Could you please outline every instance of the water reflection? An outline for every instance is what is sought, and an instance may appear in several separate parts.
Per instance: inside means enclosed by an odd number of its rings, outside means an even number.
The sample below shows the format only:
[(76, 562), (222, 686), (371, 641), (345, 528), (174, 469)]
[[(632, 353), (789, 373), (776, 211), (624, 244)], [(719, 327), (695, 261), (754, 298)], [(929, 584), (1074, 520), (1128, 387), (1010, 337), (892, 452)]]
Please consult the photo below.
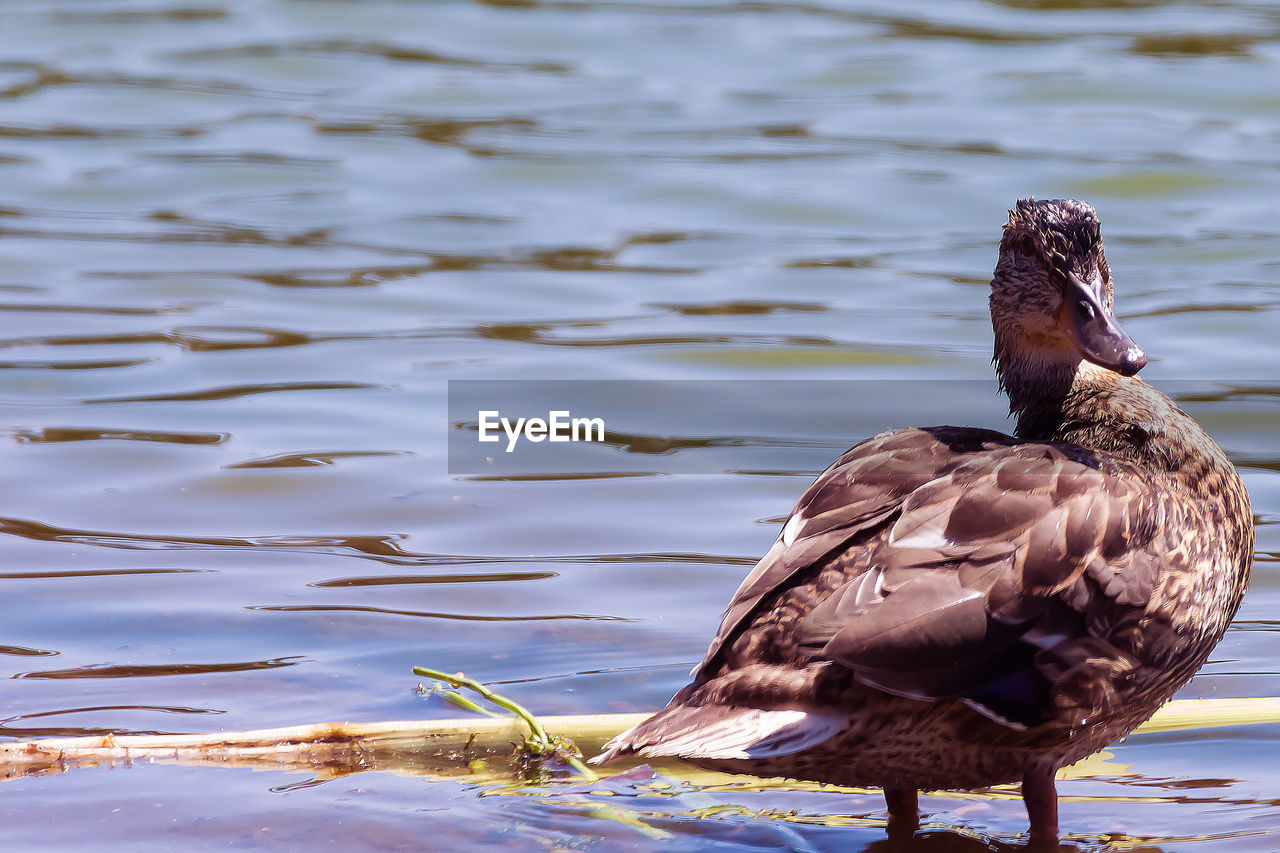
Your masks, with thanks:
[(406, 451), (314, 451), (306, 452), (281, 454), (225, 465), (225, 469), (258, 469), (312, 467), (333, 465), (340, 460), (362, 458), (412, 455)]
[(56, 651), (13, 646), (0, 646), (0, 654), (11, 655), (25, 657), (51, 656), (58, 654)]
[(215, 709), (174, 706), (138, 705), (104, 705), (88, 707), (58, 709), (0, 719), (0, 735), (17, 738), (38, 738), (81, 737), (111, 734), (146, 735), (158, 735), (164, 733), (157, 730), (145, 730), (123, 729), (118, 726), (89, 728), (66, 725), (31, 725), (29, 721), (83, 714), (100, 717), (118, 712), (131, 713), (185, 715), (213, 715), (225, 713)]
[(272, 57), (297, 53), (317, 53), (329, 55), (354, 54), (396, 61), (467, 68), (554, 73), (563, 73), (570, 70), (568, 66), (552, 63), (490, 62), (387, 42), (328, 39), (329, 40), (254, 43), (225, 48), (169, 52), (168, 58), (180, 61), (213, 61), (246, 57)]
[(129, 403), (227, 400), (250, 395), (275, 393), (285, 391), (310, 391), (365, 390), (375, 389), (379, 386), (362, 383), (334, 382), (282, 382), (209, 388), (187, 392), (174, 392), (132, 396), (108, 397), (84, 400), (84, 404), (112, 404)]
[(490, 615), (405, 610), (357, 605), (317, 604), (313, 605), (257, 605), (246, 608), (254, 611), (292, 613), (323, 613), (336, 612), (381, 614), (391, 616), (407, 616), (429, 619), (452, 620), (472, 622), (533, 622), (571, 620), (614, 622), (631, 621), (624, 617), (608, 615), (569, 614)]
[(349, 577), (315, 582), (307, 585), (315, 588), (375, 586), (417, 584), (508, 582), (542, 580), (557, 577), (559, 573), (551, 572), (509, 572), (507, 573), (478, 573), (466, 574), (373, 576)]
[(45, 427), (37, 429), (14, 429), (10, 434), (20, 443), (56, 443), (90, 441), (132, 441), (170, 443), (182, 445), (222, 445), (230, 438), (227, 433), (188, 433), (153, 430), (138, 430), (83, 427)]
[(85, 678), (98, 679), (166, 677), (164, 676), (242, 672), (292, 666), (303, 660), (301, 656), (268, 660), (206, 664), (133, 665), (129, 666), (105, 665), (95, 665), (70, 669), (31, 671), (13, 674), (12, 678), (43, 679), (78, 679)]

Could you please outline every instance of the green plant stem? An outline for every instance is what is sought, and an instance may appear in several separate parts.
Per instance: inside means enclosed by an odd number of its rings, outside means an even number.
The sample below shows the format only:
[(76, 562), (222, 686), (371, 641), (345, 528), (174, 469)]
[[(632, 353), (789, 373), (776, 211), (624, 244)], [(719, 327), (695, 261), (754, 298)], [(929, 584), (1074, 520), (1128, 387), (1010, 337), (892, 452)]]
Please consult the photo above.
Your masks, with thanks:
[(501, 715), (495, 713), (483, 707), (459, 693), (453, 690), (440, 690), (439, 695), (445, 700), (459, 708), (490, 717), (500, 717)]
[(580, 759), (570, 756), (564, 758), (568, 765), (575, 770), (578, 775), (583, 777), (590, 781), (594, 781), (599, 777), (595, 773), (586, 766)]
[(529, 727), (532, 739), (539, 744), (545, 746), (553, 746), (552, 742), (541, 725), (531, 713), (517, 703), (492, 692), (483, 684), (460, 673), (451, 674), (423, 667), (413, 667), (413, 673), (447, 683), (454, 688), (465, 687), (479, 693), (483, 698), (521, 718)]
[[(571, 754), (570, 750), (576, 751), (571, 742), (562, 739), (560, 744), (550, 737), (534, 715), (517, 703), (491, 691), (485, 685), (458, 672), (452, 674), (424, 667), (413, 667), (413, 673), (445, 683), (456, 689), (465, 687), (476, 692), (485, 699), (522, 719), (530, 729), (530, 735), (526, 743), (526, 748), (532, 747), (539, 754), (552, 751), (579, 775), (590, 780), (598, 778), (582, 761)], [(454, 704), (486, 714), (490, 713), (456, 693), (445, 695)]]

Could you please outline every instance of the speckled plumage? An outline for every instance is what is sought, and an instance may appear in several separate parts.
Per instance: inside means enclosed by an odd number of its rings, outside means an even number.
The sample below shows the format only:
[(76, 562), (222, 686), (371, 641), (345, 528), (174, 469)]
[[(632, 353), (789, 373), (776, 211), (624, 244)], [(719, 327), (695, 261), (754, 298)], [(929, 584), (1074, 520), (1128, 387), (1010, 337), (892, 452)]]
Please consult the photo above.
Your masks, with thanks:
[(777, 541), (736, 592), (702, 663), (665, 709), (612, 741), (603, 756), (679, 754), (716, 769), (885, 788), (891, 802), (919, 790), (973, 788), (1023, 779), (1034, 833), (1057, 835), (1051, 773), (1106, 746), (1146, 719), (1202, 666), (1238, 608), (1252, 564), (1253, 532), (1248, 496), (1234, 467), (1204, 431), (1165, 396), (1132, 375), (1147, 361), (1111, 315), (1112, 285), (1093, 209), (1077, 201), (1019, 202), (1006, 227), (990, 295), (997, 371), (1019, 422), (1014, 436), (961, 427), (908, 428), (875, 436), (847, 451), (802, 496)]

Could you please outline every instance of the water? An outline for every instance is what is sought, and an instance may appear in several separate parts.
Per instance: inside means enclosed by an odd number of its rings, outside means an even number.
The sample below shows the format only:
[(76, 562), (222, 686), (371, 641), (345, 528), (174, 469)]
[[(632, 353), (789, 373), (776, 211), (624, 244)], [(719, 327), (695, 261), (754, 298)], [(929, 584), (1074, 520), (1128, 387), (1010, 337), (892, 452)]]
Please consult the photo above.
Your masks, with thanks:
[[(1126, 326), (1154, 359), (1144, 377), (1209, 390), (1187, 404), (1241, 464), (1259, 518), (1256, 578), (1237, 623), (1185, 696), (1280, 696), (1274, 649), (1280, 617), (1279, 351), (1275, 346), (1280, 207), (1280, 6), (1272, 3), (819, 2), (317, 2), (313, 0), (7, 0), (0, 12), (0, 382), (4, 612), (4, 736), (233, 730), (316, 721), (457, 716), (457, 710), (415, 694), (412, 664), (466, 670), (544, 714), (647, 710), (665, 701), (703, 650), (729, 594), (821, 463), (771, 449), (702, 474), (590, 477), (448, 474), (447, 379), (815, 380), (983, 380), (990, 376), (985, 290), (1005, 209), (1018, 197), (1082, 196), (1099, 208)], [(489, 845), (661, 850), (886, 849), (875, 797), (693, 791), (672, 799), (548, 789), (526, 796), (368, 773), (307, 786), (305, 777), (227, 769), (140, 767), (7, 781), (3, 824), (12, 847), (126, 849), (464, 849)], [(1159, 851), (1273, 851), (1280, 843), (1274, 726), (1132, 739), (1113, 752), (1139, 775), (1064, 784), (1063, 828), (1092, 850), (1114, 832)], [(1015, 800), (925, 799), (937, 823), (919, 850), (996, 849), (1026, 827)], [(813, 402), (822, 460), (853, 441)], [(661, 437), (696, 435), (697, 411), (671, 408), (653, 430)], [(654, 817), (662, 838), (599, 814), (604, 801)], [(629, 473), (664, 470), (623, 448)], [(732, 434), (790, 437), (747, 422)]]

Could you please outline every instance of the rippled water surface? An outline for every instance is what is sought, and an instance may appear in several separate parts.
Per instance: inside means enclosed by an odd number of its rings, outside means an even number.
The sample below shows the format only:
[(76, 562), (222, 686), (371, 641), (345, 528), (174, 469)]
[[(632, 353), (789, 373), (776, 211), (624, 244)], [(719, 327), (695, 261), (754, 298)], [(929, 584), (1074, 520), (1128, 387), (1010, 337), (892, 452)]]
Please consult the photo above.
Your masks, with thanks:
[[(0, 368), (4, 634), (3, 736), (234, 730), (318, 721), (457, 716), (458, 710), (415, 694), (412, 664), (466, 670), (544, 714), (647, 710), (665, 701), (703, 651), (725, 600), (822, 462), (863, 435), (845, 434), (827, 399), (786, 398), (817, 425), (799, 436), (754, 420), (728, 432), (763, 439), (722, 466), (713, 443), (668, 446), (712, 473), (664, 474), (651, 445), (622, 442), (595, 468), (557, 476), (448, 474), (447, 379), (890, 380), (919, 406), (917, 381), (961, 379), (991, 395), (986, 289), (1005, 208), (1025, 195), (1085, 197), (1099, 208), (1126, 326), (1155, 359), (1144, 375), (1157, 384), (1196, 383), (1185, 403), (1241, 464), (1259, 520), (1256, 579), (1234, 628), (1184, 696), (1279, 696), (1280, 412), (1280, 5), (1242, 2), (611, 0), (364, 0), (9, 0), (0, 6)], [(1018, 801), (927, 797), (934, 828), (914, 845), (887, 847), (877, 797), (684, 790), (663, 798), (555, 787), (522, 794), (369, 773), (327, 781), (230, 769), (138, 767), (6, 781), (0, 808), (7, 846), (46, 849), (332, 849), (949, 850), (1000, 849), (1026, 827)], [(1114, 754), (1137, 775), (1064, 783), (1063, 826), (1079, 847), (1179, 851), (1272, 851), (1280, 847), (1275, 726), (1132, 738)], [(643, 432), (653, 442), (700, 434), (697, 408), (667, 406)], [(600, 810), (605, 802), (653, 818), (643, 826)], [(799, 439), (820, 452), (796, 462)]]

